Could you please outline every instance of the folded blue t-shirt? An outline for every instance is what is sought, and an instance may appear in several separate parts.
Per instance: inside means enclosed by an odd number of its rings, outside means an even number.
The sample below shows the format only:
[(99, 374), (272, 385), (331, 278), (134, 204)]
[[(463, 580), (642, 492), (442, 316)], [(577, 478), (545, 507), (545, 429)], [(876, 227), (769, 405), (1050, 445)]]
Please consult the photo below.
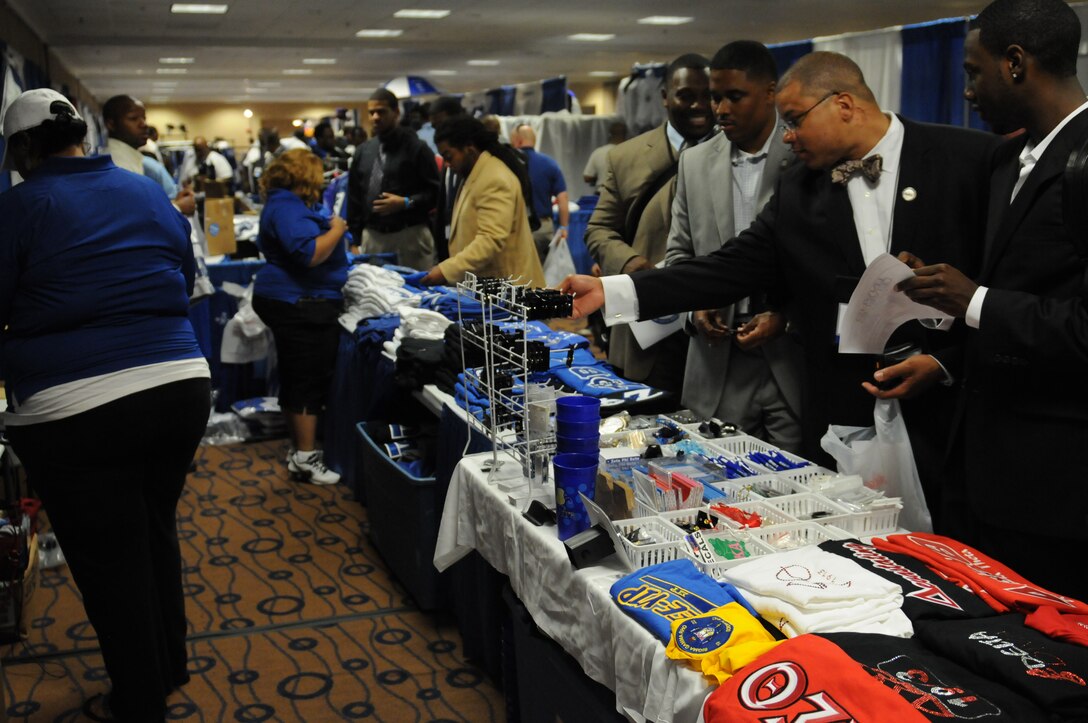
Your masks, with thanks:
[(718, 582), (701, 572), (691, 560), (681, 559), (642, 568), (625, 576), (612, 585), (610, 593), (620, 607), (665, 644), (670, 640), (672, 621), (687, 619), (733, 602), (739, 603), (758, 619), (759, 615), (735, 587), (726, 582)]

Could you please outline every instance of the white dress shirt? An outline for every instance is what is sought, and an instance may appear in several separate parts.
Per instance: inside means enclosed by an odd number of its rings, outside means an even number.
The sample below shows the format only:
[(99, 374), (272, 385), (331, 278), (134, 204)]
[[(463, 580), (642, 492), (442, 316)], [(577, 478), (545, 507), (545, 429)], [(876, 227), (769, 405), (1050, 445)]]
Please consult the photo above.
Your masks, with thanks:
[[(1068, 115), (1038, 144), (1032, 144), (1030, 139), (1020, 154), (1019, 159), (1021, 167), (1019, 177), (1012, 192), (1009, 203), (1013, 202), (1039, 159), (1042, 157), (1048, 147), (1060, 131), (1076, 116), (1088, 109), (1087, 101)], [(979, 286), (973, 295), (965, 314), (965, 323), (972, 328), (979, 328), (981, 319), (981, 312), (988, 287)]]
[(891, 246), (892, 217), (895, 203), (899, 169), (904, 133), (903, 125), (896, 116), (890, 114), (890, 124), (884, 136), (865, 156), (880, 155), (882, 159), (882, 170), (876, 182), (871, 182), (861, 174), (856, 174), (847, 181), (847, 191), (853, 212), (854, 221), (866, 267), (877, 257), (889, 251)]

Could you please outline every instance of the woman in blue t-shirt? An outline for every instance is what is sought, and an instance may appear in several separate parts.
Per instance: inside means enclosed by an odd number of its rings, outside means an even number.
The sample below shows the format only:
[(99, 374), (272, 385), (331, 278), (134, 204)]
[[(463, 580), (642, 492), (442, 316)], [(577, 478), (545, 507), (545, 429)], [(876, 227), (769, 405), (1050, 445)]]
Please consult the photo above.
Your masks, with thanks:
[(323, 182), (322, 161), (307, 148), (288, 151), (269, 164), (260, 180), (265, 203), (261, 216), (257, 244), (268, 263), (255, 277), (253, 309), (274, 334), (280, 379), (280, 406), (286, 416), (293, 448), (287, 460), (291, 474), (318, 484), (336, 484), (340, 475), (327, 468), (315, 443), (318, 413), (324, 408), (337, 355), (340, 327), (337, 320), (342, 308), (342, 288), (347, 279), (348, 259), (342, 240), (347, 223), (337, 215), (331, 218), (317, 209)]
[(53, 90), (37, 89), (21, 94), (5, 112), (3, 134), (7, 142), (3, 167), (17, 170), (26, 180), (0, 196), (0, 354), (9, 409), (4, 415), (6, 432), (45, 508), (97, 636), (113, 688), (109, 698), (94, 696), (83, 705), (92, 720), (164, 721), (166, 695), (187, 681), (186, 619), (176, 521), (177, 503), (208, 418), (210, 402), (209, 370), (187, 316), (195, 269), (189, 225), (154, 181), (116, 166), (108, 156), (84, 158), (83, 141), (88, 127), (69, 101)]

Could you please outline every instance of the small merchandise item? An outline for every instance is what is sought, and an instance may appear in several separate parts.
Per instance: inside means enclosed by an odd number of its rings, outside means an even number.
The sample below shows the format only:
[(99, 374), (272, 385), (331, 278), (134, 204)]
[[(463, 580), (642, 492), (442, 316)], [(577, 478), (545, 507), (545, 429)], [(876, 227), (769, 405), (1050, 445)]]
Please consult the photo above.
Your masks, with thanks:
[(773, 637), (754, 616), (738, 603), (730, 603), (706, 613), (672, 623), (672, 636), (666, 648), (666, 657), (687, 662), (720, 685), (730, 678), (736, 671), (782, 642)]
[(612, 585), (610, 592), (617, 605), (664, 643), (668, 643), (672, 636), (672, 624), (718, 608), (732, 602), (740, 603), (753, 617), (759, 615), (732, 585), (715, 581), (698, 570), (691, 560), (675, 560), (643, 568), (625, 576)]
[(732, 520), (743, 528), (757, 528), (762, 526), (763, 522), (761, 517), (758, 513), (745, 511), (732, 506), (718, 503), (711, 506), (712, 511)]
[(1083, 646), (1088, 646), (1088, 616), (1069, 613), (1062, 613), (1053, 607), (1043, 606), (1028, 614), (1025, 619), (1025, 625), (1037, 630), (1054, 639), (1076, 644)]
[(927, 719), (904, 700), (872, 678), (865, 669), (834, 644), (820, 637), (808, 635), (785, 641), (761, 655), (711, 693), (704, 704), (703, 719), (708, 723), (798, 723), (802, 721), (837, 723), (924, 723)]

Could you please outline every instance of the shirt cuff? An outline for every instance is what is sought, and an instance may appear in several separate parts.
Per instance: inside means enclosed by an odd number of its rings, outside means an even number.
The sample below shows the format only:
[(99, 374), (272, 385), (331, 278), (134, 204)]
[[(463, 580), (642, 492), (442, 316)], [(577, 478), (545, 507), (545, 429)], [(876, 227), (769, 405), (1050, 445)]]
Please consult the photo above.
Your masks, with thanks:
[(936, 356), (930, 355), (940, 367), (943, 373), (943, 378), (939, 383), (945, 386), (953, 386), (955, 379), (940, 360)]
[(602, 311), (606, 325), (610, 326), (637, 321), (639, 317), (638, 299), (633, 281), (629, 275), (619, 274), (620, 275), (605, 276), (601, 278), (605, 300)]
[(980, 318), (985, 296), (989, 287), (979, 286), (974, 293), (966, 311), (965, 318), (965, 322), (968, 327), (976, 329), (980, 328)]

